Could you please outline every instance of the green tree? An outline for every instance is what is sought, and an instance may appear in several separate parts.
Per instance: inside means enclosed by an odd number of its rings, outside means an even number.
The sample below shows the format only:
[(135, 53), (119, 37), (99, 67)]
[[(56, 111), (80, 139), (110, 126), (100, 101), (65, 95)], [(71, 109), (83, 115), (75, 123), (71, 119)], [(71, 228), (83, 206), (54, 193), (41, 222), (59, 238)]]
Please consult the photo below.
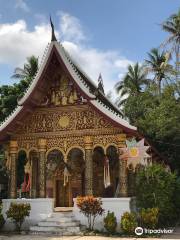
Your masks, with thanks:
[(5, 118), (9, 116), (12, 111), (16, 108), (18, 99), (20, 99), (23, 95), (25, 91), (28, 87), (30, 83), (35, 75), (38, 69), (38, 58), (37, 58), (33, 56), (27, 59), (27, 63), (24, 64), (24, 69), (18, 68), (15, 69), (15, 73), (12, 77), (20, 80), (20, 82), (12, 85), (6, 85), (0, 86), (0, 122), (2, 122)]
[(27, 58), (27, 62), (25, 63), (23, 68), (18, 68), (20, 67), (15, 68), (14, 75), (13, 73), (12, 78), (18, 79), (21, 80), (25, 80), (29, 82), (31, 81), (37, 72), (38, 70), (38, 58), (34, 57), (36, 56), (32, 56)]
[(148, 59), (145, 60), (146, 65), (149, 72), (154, 74), (154, 81), (157, 85), (158, 91), (159, 96), (161, 93), (161, 84), (163, 79), (169, 79), (170, 75), (171, 74), (173, 73), (173, 69), (172, 65), (169, 64), (170, 56), (170, 54), (168, 53), (163, 52), (165, 51), (160, 52), (157, 48), (153, 48), (148, 55)]
[(137, 62), (134, 66), (130, 65), (128, 66), (128, 70), (122, 81), (118, 82), (115, 87), (116, 90), (119, 95), (119, 98), (117, 102), (118, 106), (122, 105), (124, 104), (126, 100), (125, 97), (130, 96), (138, 95), (142, 92), (143, 88), (143, 86), (149, 83), (149, 81), (147, 77), (147, 73), (142, 65), (141, 67)]
[(177, 177), (175, 174), (170, 172), (166, 168), (159, 164), (154, 164), (152, 165), (140, 170), (137, 174), (136, 183), (136, 192), (137, 204), (139, 208), (159, 208), (159, 220), (161, 225), (164, 226), (164, 224), (170, 225), (177, 220), (180, 210), (175, 203), (174, 195), (176, 191)]
[(178, 79), (180, 73), (179, 69), (180, 65), (180, 8), (179, 11), (176, 13), (171, 15), (166, 21), (162, 23), (162, 29), (167, 32), (169, 33), (169, 35), (167, 39), (164, 44), (165, 45), (169, 45), (171, 46), (171, 50), (170, 51), (175, 53), (176, 59), (176, 78)]
[(161, 154), (167, 158), (169, 163), (173, 169), (177, 169), (179, 175), (180, 173), (180, 125), (180, 106), (179, 99), (176, 99), (175, 95), (175, 91), (173, 85), (164, 87), (160, 98), (153, 94), (153, 90), (151, 90), (151, 87), (146, 89), (142, 94), (135, 96), (129, 96), (124, 106), (123, 111), (125, 117), (129, 119), (130, 123), (138, 127), (139, 132), (140, 132), (155, 145), (157, 149)]

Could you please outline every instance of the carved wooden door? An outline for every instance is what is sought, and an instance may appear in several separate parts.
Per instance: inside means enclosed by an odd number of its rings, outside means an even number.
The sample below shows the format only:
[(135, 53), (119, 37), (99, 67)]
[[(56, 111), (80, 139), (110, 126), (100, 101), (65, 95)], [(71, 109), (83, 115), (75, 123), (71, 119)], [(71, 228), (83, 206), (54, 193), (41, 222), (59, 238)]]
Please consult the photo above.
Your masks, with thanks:
[(70, 190), (69, 185), (68, 183), (65, 187), (63, 184), (63, 180), (59, 179), (61, 180), (56, 180), (56, 207), (69, 207), (70, 205), (69, 200)]

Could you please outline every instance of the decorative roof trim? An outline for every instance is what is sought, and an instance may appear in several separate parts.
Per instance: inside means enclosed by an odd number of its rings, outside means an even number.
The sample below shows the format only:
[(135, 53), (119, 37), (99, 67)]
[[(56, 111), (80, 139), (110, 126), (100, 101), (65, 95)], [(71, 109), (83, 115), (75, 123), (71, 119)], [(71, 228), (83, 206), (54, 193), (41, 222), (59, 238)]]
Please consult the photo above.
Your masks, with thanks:
[(20, 106), (16, 107), (16, 108), (4, 121), (0, 126), (0, 131), (1, 131), (9, 125), (21, 111), (24, 107), (23, 106)]
[(55, 42), (54, 45), (55, 45), (58, 52), (65, 64), (65, 65), (67, 68), (73, 79), (74, 79), (81, 89), (81, 90), (85, 92), (87, 96), (89, 96), (91, 98), (95, 98), (95, 94), (94, 96), (93, 94), (89, 92), (89, 88), (82, 78), (81, 77), (76, 71), (71, 63), (71, 60), (67, 57), (63, 48), (60, 43)]
[(137, 128), (129, 124), (126, 120), (122, 119), (119, 115), (117, 115), (112, 111), (111, 111), (107, 108), (105, 107), (103, 103), (102, 103), (97, 100), (90, 100), (90, 101), (96, 108), (109, 117), (114, 121), (122, 126), (123, 126), (134, 131), (138, 130), (137, 129)]
[[(71, 63), (72, 64), (79, 69), (80, 73), (81, 71), (82, 73), (95, 88), (99, 88), (98, 87), (95, 83), (86, 73), (77, 62), (74, 58), (72, 58), (66, 49), (64, 49), (63, 45), (62, 47), (63, 51), (64, 51), (66, 56)], [(120, 112), (118, 108), (111, 100), (107, 98), (105, 94), (101, 92), (101, 93), (106, 100), (119, 112), (120, 115)]]

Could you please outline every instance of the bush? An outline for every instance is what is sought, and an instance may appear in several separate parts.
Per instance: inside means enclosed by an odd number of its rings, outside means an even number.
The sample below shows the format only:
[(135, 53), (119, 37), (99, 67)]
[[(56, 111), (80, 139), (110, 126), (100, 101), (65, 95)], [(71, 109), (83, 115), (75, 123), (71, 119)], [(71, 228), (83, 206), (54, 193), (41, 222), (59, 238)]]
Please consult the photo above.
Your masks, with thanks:
[(135, 229), (138, 225), (136, 215), (137, 214), (133, 213), (126, 212), (122, 215), (121, 220), (121, 229), (124, 233), (129, 234), (134, 234)]
[(175, 174), (168, 171), (160, 164), (153, 164), (153, 165), (141, 170), (137, 174), (136, 191), (137, 203), (137, 207), (142, 208), (159, 208), (159, 222), (161, 226), (172, 225), (177, 219), (179, 210), (175, 201), (176, 201), (174, 197), (175, 195), (177, 183), (177, 178)]
[(158, 221), (158, 214), (159, 212), (158, 208), (149, 208), (147, 209), (141, 209), (139, 213), (139, 225), (144, 228), (155, 229), (157, 227)]
[(102, 201), (98, 198), (96, 198), (92, 196), (86, 196), (84, 197), (77, 197), (77, 205), (81, 212), (87, 217), (88, 221), (88, 226), (89, 230), (93, 230), (95, 220), (98, 215), (102, 215), (104, 211), (104, 209), (102, 207)]
[(115, 233), (117, 225), (117, 221), (115, 216), (114, 213), (115, 212), (110, 212), (108, 211), (107, 215), (104, 219), (104, 226), (107, 231), (108, 232), (112, 234), (113, 233)]
[(31, 208), (30, 204), (24, 203), (16, 204), (18, 203), (11, 203), (9, 210), (6, 212), (7, 216), (7, 218), (9, 218), (14, 222), (16, 226), (16, 230), (19, 231), (21, 230), (21, 227), (26, 217), (30, 215), (30, 212)]
[(0, 201), (0, 230), (2, 228), (5, 222), (4, 218), (2, 214), (2, 201)]

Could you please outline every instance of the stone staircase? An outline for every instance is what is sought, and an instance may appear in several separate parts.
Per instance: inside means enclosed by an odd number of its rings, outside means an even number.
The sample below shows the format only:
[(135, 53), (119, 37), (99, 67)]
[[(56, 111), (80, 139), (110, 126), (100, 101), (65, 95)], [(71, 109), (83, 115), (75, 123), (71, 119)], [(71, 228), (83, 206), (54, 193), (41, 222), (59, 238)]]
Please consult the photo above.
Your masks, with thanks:
[(31, 226), (30, 229), (30, 233), (39, 235), (41, 234), (66, 236), (75, 235), (81, 235), (80, 228), (80, 222), (76, 220), (74, 216), (72, 211), (68, 211), (70, 212), (53, 212), (51, 216), (46, 218), (45, 220), (41, 220), (36, 226)]

